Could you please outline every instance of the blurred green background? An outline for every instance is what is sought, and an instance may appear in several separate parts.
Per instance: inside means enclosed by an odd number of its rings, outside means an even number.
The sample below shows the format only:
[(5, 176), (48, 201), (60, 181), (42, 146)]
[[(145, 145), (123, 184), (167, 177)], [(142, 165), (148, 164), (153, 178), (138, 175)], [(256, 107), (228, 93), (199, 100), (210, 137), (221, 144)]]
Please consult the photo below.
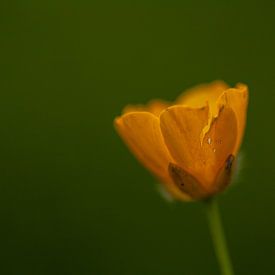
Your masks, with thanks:
[(2, 1), (0, 14), (1, 54), (0, 140), (1, 144), (0, 165), (1, 172), (0, 195), (0, 247), (1, 255), (0, 274), (68, 274), (123, 275), (182, 274), (186, 275), (219, 274), (203, 210), (202, 204), (166, 203), (158, 193), (153, 178), (130, 154), (113, 129), (112, 121), (127, 103), (143, 103), (154, 97), (172, 100), (183, 90), (195, 84), (222, 79), (232, 85), (240, 81), (250, 85), (250, 100), (247, 130), (243, 146), (244, 156), (243, 169), (238, 183), (220, 198), (222, 213), (236, 274), (273, 274), (275, 266), (275, 179), (274, 170), (275, 158), (274, 133), (275, 77), (275, 5), (273, 1), (52, 1)]

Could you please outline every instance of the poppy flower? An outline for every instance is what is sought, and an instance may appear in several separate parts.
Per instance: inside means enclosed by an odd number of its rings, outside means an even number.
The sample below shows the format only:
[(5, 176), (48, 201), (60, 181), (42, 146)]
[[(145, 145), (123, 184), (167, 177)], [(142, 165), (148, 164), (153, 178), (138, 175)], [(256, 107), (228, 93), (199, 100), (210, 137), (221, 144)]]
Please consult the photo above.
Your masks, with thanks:
[(248, 87), (243, 84), (238, 84), (233, 89), (220, 80), (211, 83), (199, 85), (184, 92), (174, 103), (157, 100), (153, 100), (146, 105), (126, 106), (121, 115), (115, 119), (114, 124), (117, 131), (130, 150), (143, 165), (156, 176), (174, 198), (185, 201), (206, 199), (224, 190), (230, 182), (239, 149), (243, 138), (246, 121), (246, 116), (248, 100)]

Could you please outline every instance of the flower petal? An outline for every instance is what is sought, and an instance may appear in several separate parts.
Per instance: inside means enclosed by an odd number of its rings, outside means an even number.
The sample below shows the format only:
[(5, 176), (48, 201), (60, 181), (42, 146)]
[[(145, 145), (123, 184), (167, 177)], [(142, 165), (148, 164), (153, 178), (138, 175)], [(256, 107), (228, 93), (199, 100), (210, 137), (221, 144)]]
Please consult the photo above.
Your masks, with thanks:
[(206, 105), (206, 102), (208, 102), (212, 116), (216, 116), (218, 113), (218, 108), (216, 102), (217, 100), (224, 90), (228, 89), (229, 87), (225, 82), (221, 81), (218, 80), (210, 83), (198, 85), (183, 92), (177, 100), (177, 104), (181, 104), (196, 108), (202, 107)]
[(228, 185), (230, 183), (232, 176), (233, 173), (235, 169), (235, 158), (232, 154), (228, 156), (224, 164), (219, 171), (216, 177), (215, 182), (213, 185), (211, 193), (214, 195), (214, 194), (222, 192)]
[(159, 118), (156, 116), (148, 112), (131, 112), (115, 119), (115, 127), (122, 138), (129, 148), (142, 164), (146, 167), (161, 180), (175, 197), (182, 199), (188, 199), (188, 197), (184, 194), (175, 186), (170, 177), (168, 171), (168, 165), (173, 160), (168, 151), (164, 142), (161, 132)]
[(169, 107), (170, 103), (165, 101), (156, 99), (149, 102), (149, 103), (145, 105), (139, 104), (141, 105), (128, 105), (124, 108), (122, 113), (125, 114), (131, 112), (149, 112), (157, 116), (165, 109)]
[(202, 161), (204, 158), (203, 150), (202, 152), (201, 147), (200, 137), (202, 130), (207, 124), (208, 120), (208, 106), (201, 108), (190, 108), (185, 106), (179, 105), (175, 105), (163, 111), (160, 117), (160, 123), (162, 134), (164, 138), (166, 144), (172, 156), (179, 165), (185, 170), (192, 174), (192, 173), (200, 171), (203, 165)]
[(237, 139), (237, 122), (236, 118), (235, 113), (231, 107), (225, 106), (220, 106), (219, 115), (212, 121), (209, 132), (205, 134), (202, 146), (205, 156), (205, 178), (208, 182), (209, 186), (214, 182), (218, 172), (226, 161), (229, 155), (233, 154), (236, 145)]
[(243, 137), (246, 123), (246, 119), (248, 100), (248, 89), (246, 85), (242, 84), (239, 84), (234, 88), (226, 90), (220, 98), (218, 104), (227, 104), (232, 108), (235, 113), (237, 119), (238, 131), (237, 135), (238, 135), (237, 141), (235, 147), (234, 152), (236, 155), (240, 147)]
[(169, 172), (174, 182), (179, 188), (179, 189), (188, 194), (193, 200), (197, 200), (202, 199), (208, 197), (209, 193), (205, 190), (202, 184), (194, 177), (179, 166), (175, 164), (171, 163), (169, 165)]
[(191, 109), (184, 106), (175, 106), (169, 108), (161, 114), (160, 118), (161, 124), (161, 128), (165, 142), (172, 156), (183, 169), (198, 179), (206, 188), (210, 188), (214, 181), (218, 172), (228, 156), (233, 152), (236, 143), (237, 133), (237, 124), (234, 111), (226, 106), (222, 106), (217, 117), (212, 120), (209, 131), (205, 134), (202, 144), (200, 140), (202, 131), (208, 121), (208, 107)]

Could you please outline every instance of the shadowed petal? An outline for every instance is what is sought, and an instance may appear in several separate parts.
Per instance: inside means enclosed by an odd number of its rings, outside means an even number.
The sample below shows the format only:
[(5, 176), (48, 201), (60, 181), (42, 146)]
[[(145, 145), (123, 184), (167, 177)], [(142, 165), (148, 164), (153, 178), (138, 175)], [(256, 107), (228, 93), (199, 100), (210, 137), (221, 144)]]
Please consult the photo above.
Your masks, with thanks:
[(235, 158), (232, 154), (228, 156), (224, 164), (221, 168), (216, 177), (215, 182), (212, 187), (212, 194), (220, 193), (221, 192), (227, 187), (231, 180), (233, 172), (234, 172), (235, 164)]
[(169, 166), (169, 172), (174, 182), (178, 187), (181, 190), (187, 194), (194, 200), (202, 199), (207, 197), (208, 196), (208, 192), (204, 189), (203, 185), (193, 176), (187, 172), (182, 168), (176, 164), (170, 163)]

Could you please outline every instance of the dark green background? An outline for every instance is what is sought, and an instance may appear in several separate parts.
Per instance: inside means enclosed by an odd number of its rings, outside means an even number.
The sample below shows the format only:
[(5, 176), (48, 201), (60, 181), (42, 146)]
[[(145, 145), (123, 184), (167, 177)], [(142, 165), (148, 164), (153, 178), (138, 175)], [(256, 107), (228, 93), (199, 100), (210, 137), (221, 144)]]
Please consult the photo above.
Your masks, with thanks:
[(220, 198), (223, 217), (236, 274), (273, 274), (275, 267), (275, 148), (274, 144), (275, 66), (275, 5), (273, 1), (212, 1), (33, 1), (2, 1), (0, 10), (1, 48), (0, 139), (1, 144), (0, 163), (1, 178), (0, 189), (0, 274), (42, 274), (149, 275), (158, 274), (213, 275), (219, 273), (204, 214), (201, 204), (166, 203), (157, 193), (153, 178), (130, 154), (113, 129), (112, 120), (127, 103), (142, 103), (156, 97), (172, 100), (184, 89), (197, 83), (223, 79), (232, 85), (240, 81), (250, 85), (250, 100), (247, 129), (243, 147), (244, 161), (239, 183)]

